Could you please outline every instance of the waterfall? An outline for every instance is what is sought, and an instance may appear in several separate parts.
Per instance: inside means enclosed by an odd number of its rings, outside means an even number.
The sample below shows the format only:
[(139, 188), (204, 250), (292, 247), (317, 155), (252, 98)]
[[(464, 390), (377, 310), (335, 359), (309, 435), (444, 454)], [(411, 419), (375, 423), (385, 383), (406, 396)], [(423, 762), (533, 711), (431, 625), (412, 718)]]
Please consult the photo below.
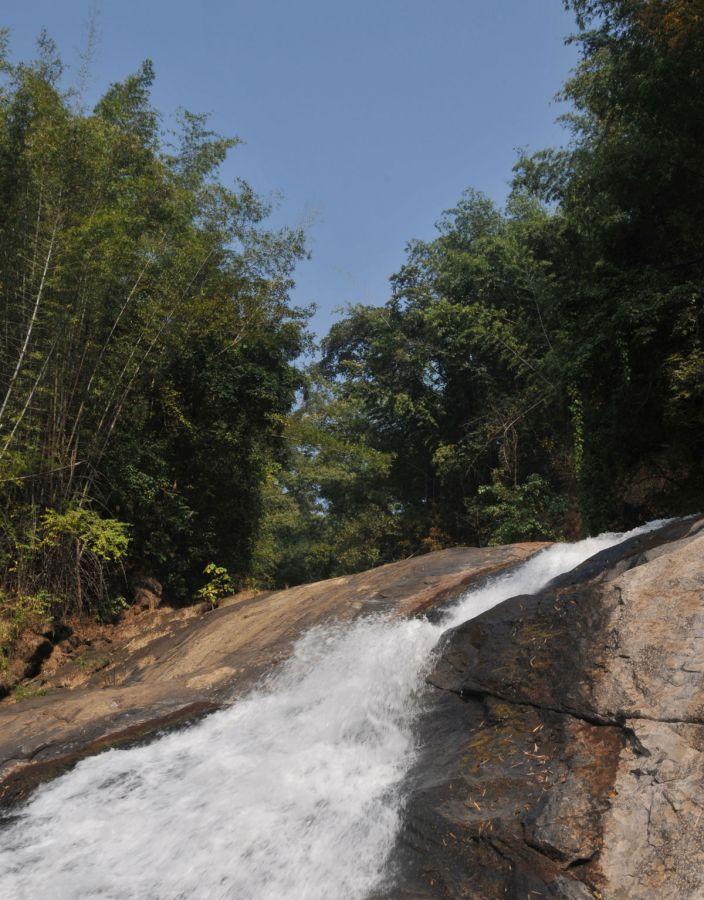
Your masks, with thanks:
[(661, 523), (652, 523), (627, 535), (611, 534), (547, 548), (516, 569), (466, 593), (434, 624), (424, 619), (403, 620), (377, 615), (350, 624), (313, 628), (298, 641), (291, 659), (249, 694), (194, 725), (138, 747), (108, 751), (79, 763), (72, 771), (42, 787), (0, 829), (0, 898), (4, 900), (104, 898), (108, 900), (148, 900), (152, 898), (233, 898), (237, 900), (321, 900), (364, 897), (384, 887), (386, 864), (403, 816), (403, 781), (416, 755), (414, 723), (422, 709), (419, 699), (437, 642), (444, 631), (517, 594), (532, 593), (597, 552)]

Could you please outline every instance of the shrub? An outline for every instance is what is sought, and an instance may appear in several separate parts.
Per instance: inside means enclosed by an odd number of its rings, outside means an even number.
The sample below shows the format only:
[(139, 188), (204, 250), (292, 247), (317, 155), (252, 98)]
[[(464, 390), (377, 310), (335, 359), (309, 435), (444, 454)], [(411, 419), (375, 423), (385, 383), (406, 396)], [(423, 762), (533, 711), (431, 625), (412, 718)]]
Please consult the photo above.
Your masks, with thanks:
[(492, 483), (478, 487), (477, 497), (467, 503), (471, 516), (475, 519), (477, 530), (482, 542), (492, 546), (527, 540), (559, 540), (562, 536), (562, 522), (566, 513), (566, 502), (556, 494), (549, 482), (541, 475), (531, 474), (521, 483), (508, 485), (502, 481), (498, 471), (493, 471)]
[(234, 582), (226, 568), (217, 565), (211, 562), (204, 568), (204, 575), (208, 577), (208, 580), (204, 586), (200, 588), (197, 594), (200, 600), (208, 602), (214, 609), (222, 599), (232, 593), (235, 588)]
[(40, 518), (39, 539), (34, 551), (44, 555), (46, 559), (45, 571), (52, 584), (59, 586), (59, 592), (63, 599), (63, 613), (72, 610), (80, 614), (88, 610), (100, 612), (101, 607), (108, 602), (108, 583), (112, 571), (124, 558), (130, 544), (129, 525), (114, 519), (101, 517), (91, 509), (70, 505), (65, 511), (49, 510)]

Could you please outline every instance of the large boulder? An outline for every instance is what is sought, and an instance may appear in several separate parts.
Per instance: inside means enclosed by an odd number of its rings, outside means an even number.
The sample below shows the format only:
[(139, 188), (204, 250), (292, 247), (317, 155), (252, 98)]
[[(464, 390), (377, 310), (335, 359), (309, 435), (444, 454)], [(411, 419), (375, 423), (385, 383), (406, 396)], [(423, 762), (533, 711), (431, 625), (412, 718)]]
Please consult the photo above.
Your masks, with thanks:
[(395, 897), (700, 898), (704, 894), (704, 519), (679, 521), (601, 553), (536, 595), (515, 597), (446, 634), (432, 675), (421, 737), (423, 750), (409, 781), (405, 823), (398, 847)]

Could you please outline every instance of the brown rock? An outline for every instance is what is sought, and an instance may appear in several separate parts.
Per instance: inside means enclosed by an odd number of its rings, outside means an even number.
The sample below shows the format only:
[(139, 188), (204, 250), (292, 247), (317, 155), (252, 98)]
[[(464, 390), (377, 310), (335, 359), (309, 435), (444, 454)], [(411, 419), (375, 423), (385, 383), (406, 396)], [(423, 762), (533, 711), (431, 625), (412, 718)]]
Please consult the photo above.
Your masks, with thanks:
[[(46, 678), (45, 687), (52, 689), (44, 696), (14, 704), (0, 704), (0, 801), (21, 798), (38, 781), (55, 775), (84, 755), (126, 741), (130, 741), (212, 710), (249, 686), (289, 654), (297, 638), (311, 626), (334, 619), (346, 621), (374, 611), (410, 616), (425, 611), (465, 586), (531, 556), (545, 544), (529, 543), (493, 548), (458, 548), (432, 553), (362, 573), (257, 596), (235, 596), (207, 614), (189, 609), (176, 612), (162, 608), (125, 621), (108, 646), (99, 634), (88, 648), (77, 648), (72, 658)], [(78, 685), (70, 690), (60, 685)]]
[(138, 608), (153, 610), (157, 608), (161, 605), (163, 596), (163, 587), (159, 580), (152, 576), (146, 575), (142, 575), (134, 579), (133, 584), (133, 588), (135, 603)]
[(51, 653), (53, 646), (51, 642), (46, 636), (29, 631), (24, 631), (13, 646), (13, 652), (8, 667), (8, 689), (23, 680), (32, 678), (38, 674), (43, 662)]
[(704, 895), (704, 645), (704, 520), (680, 521), (599, 554), (535, 596), (513, 598), (450, 633), (430, 680), (435, 688), (422, 729), (425, 750), (410, 781), (406, 823), (399, 846), (399, 872), (396, 896), (507, 897), (699, 898)]

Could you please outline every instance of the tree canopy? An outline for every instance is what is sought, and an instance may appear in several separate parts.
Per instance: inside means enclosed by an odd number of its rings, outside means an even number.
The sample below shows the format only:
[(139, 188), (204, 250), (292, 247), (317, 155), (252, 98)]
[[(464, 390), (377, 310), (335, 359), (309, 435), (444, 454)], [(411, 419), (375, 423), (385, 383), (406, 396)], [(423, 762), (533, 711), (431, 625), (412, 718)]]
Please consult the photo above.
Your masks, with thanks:
[(144, 571), (163, 579), (172, 602), (192, 597), (207, 565), (214, 562), (245, 578), (250, 568), (267, 470), (282, 452), (285, 421), (302, 378), (294, 363), (306, 345), (306, 312), (289, 304), (293, 267), (304, 252), (303, 235), (297, 230), (270, 231), (264, 226), (269, 207), (243, 182), (228, 188), (218, 177), (218, 168), (236, 142), (211, 132), (204, 116), (183, 112), (170, 133), (149, 100), (154, 73), (149, 61), (122, 82), (111, 86), (92, 111), (84, 112), (61, 84), (61, 65), (51, 41), (43, 35), (37, 62), (13, 65), (3, 56), (0, 101), (0, 565), (6, 597), (42, 596), (51, 608), (77, 612), (108, 609), (111, 593), (128, 590), (116, 566), (123, 565), (127, 578)]

